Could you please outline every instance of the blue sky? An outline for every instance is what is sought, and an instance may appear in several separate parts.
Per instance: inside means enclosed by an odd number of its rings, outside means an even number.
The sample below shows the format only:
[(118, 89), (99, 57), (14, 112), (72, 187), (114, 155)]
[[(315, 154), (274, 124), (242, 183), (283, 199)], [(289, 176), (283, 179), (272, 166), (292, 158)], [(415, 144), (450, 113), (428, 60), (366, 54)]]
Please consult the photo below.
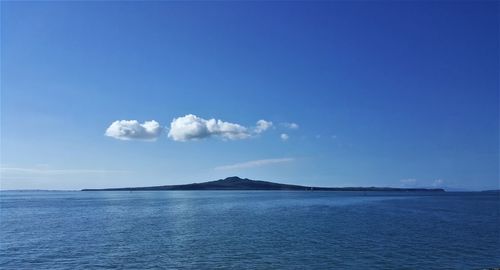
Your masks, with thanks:
[(256, 179), (317, 186), (392, 186), (396, 187), (437, 186), (472, 189), (498, 188), (499, 184), (499, 62), (499, 3), (494, 1), (446, 2), (167, 2), (1, 2), (1, 189), (69, 189), (173, 184), (206, 181), (234, 175)]

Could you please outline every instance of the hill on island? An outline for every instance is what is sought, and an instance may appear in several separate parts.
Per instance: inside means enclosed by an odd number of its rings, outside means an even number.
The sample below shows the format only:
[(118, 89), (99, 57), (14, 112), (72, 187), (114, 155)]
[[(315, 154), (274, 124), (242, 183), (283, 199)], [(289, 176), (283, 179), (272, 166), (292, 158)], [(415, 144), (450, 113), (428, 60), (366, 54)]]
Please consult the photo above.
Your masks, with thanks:
[(207, 182), (177, 185), (165, 185), (161, 186), (139, 187), (112, 188), (98, 189), (84, 189), (81, 191), (151, 191), (174, 190), (279, 190), (302, 191), (384, 191), (423, 191), (444, 192), (443, 189), (410, 188), (369, 187), (316, 187), (296, 185), (277, 183), (265, 181), (255, 180), (234, 176), (223, 179)]

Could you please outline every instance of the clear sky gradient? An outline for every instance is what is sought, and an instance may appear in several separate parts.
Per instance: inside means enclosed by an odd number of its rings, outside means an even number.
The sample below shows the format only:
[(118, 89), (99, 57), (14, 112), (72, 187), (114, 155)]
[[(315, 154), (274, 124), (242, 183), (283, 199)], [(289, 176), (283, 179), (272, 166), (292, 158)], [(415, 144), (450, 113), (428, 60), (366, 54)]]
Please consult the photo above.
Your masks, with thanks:
[[(498, 1), (316, 2), (1, 2), (1, 189), (70, 189), (174, 184), (207, 181), (234, 175), (256, 179), (307, 185), (332, 186), (450, 187), (477, 190), (499, 187), (499, 5)], [(136, 120), (134, 136), (120, 135), (125, 122), (118, 122), (108, 134), (111, 123), (119, 120)], [(196, 115), (191, 120), (172, 131), (172, 120), (190, 114)], [(150, 133), (139, 124), (155, 120), (161, 127)], [(258, 119), (274, 123), (261, 132), (256, 131)]]

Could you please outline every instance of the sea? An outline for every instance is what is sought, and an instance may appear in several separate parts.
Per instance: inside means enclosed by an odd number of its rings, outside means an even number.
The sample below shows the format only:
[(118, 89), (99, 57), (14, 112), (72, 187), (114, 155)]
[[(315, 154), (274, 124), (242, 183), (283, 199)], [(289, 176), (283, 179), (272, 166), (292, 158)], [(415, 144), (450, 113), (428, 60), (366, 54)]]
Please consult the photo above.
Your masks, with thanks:
[(92, 192), (70, 191), (0, 191), (0, 269), (492, 269), (500, 267), (500, 194), (475, 192), (418, 193), (283, 191), (138, 191)]

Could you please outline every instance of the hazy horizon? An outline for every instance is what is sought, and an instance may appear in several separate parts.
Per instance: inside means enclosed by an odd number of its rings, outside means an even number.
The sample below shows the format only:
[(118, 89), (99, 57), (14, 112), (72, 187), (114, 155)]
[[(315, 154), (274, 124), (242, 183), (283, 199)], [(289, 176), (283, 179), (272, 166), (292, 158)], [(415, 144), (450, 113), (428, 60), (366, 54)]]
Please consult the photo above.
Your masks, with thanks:
[[(337, 187), (342, 188), (357, 187), (370, 188), (374, 187), (379, 188), (414, 188), (433, 189), (438, 188), (443, 189), (448, 192), (477, 192), (493, 190), (499, 190), (497, 189), (470, 189), (457, 187), (453, 187), (430, 185), (432, 186), (413, 186), (409, 187), (395, 186), (320, 186), (323, 187), (328, 188), (330, 187), (335, 188)], [(0, 187), (0, 191), (80, 191), (83, 189), (91, 189), (94, 187), (88, 187), (80, 189), (1, 189)], [(281, 181), (275, 181), (267, 179), (250, 179), (246, 177), (234, 176), (228, 176), (226, 178), (235, 177), (257, 181), (264, 181), (282, 184), (294, 184), (296, 183)], [(199, 181), (174, 184), (168, 184), (158, 185), (161, 186), (178, 185), (191, 184), (208, 182), (220, 180), (224, 180), (224, 178), (219, 179), (201, 180)], [(126, 188), (147, 187), (151, 187), (149, 186), (110, 186), (108, 187), (99, 187), (102, 188)], [(308, 186), (303, 184), (295, 184), (297, 185)], [(205, 191), (203, 190), (195, 190), (198, 191)], [(208, 191), (215, 191), (213, 190), (205, 190)], [(247, 191), (252, 191), (252, 190), (244, 190)], [(175, 191), (174, 189), (169, 191)], [(256, 191), (260, 190), (253, 190)]]

